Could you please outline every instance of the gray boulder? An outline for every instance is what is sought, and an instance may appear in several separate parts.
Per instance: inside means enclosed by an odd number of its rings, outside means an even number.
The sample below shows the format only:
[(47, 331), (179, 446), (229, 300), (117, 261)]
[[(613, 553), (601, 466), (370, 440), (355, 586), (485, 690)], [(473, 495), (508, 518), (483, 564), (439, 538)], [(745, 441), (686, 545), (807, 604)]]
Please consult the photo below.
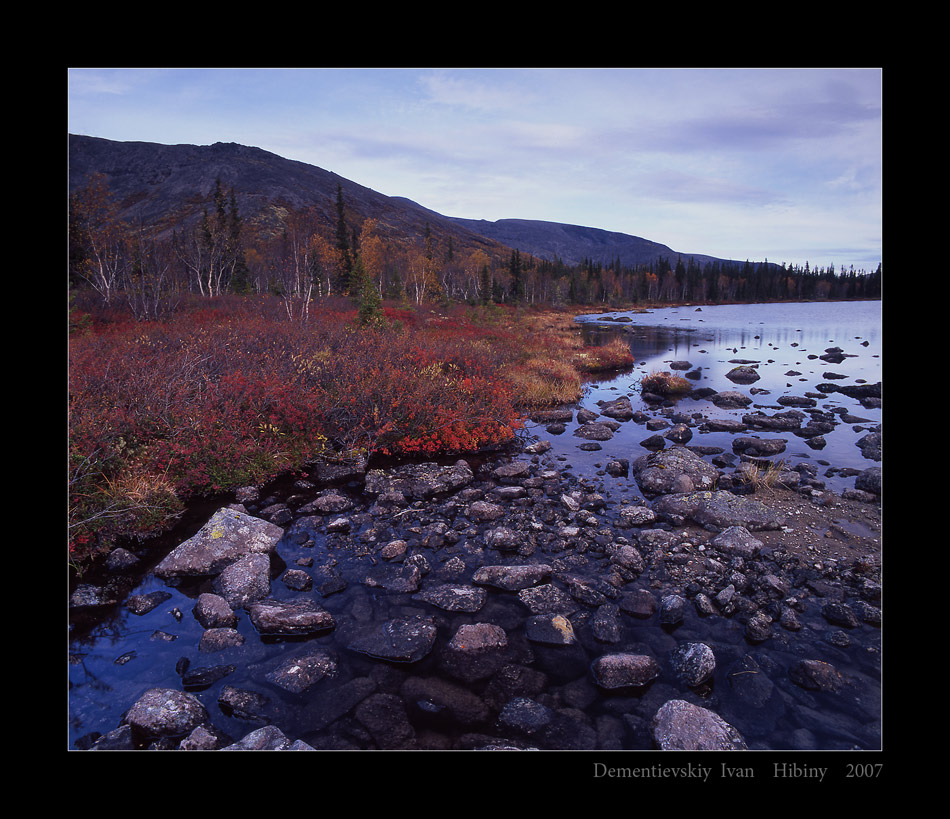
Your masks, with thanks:
[(747, 750), (747, 746), (741, 734), (733, 727), (712, 711), (692, 704), (683, 700), (675, 699), (667, 702), (657, 712), (651, 724), (652, 736), (657, 747), (662, 750), (698, 750), (707, 751), (730, 750)]
[(689, 449), (681, 446), (674, 446), (636, 459), (630, 467), (643, 494), (652, 496), (712, 489), (716, 485), (719, 475), (718, 470)]
[(222, 508), (193, 536), (178, 546), (157, 565), (153, 571), (156, 576), (164, 579), (188, 576), (210, 576), (219, 574), (226, 566), (249, 554), (268, 555), (273, 551), (284, 533), (283, 529), (276, 525), (233, 509)]
[(270, 575), (271, 569), (270, 556), (266, 554), (248, 554), (225, 567), (215, 579), (213, 586), (215, 590), (227, 603), (234, 610), (243, 608), (252, 602), (263, 599), (270, 593)]
[(186, 736), (197, 726), (209, 720), (209, 715), (200, 700), (192, 694), (168, 688), (153, 688), (146, 691), (127, 712), (124, 722), (148, 736), (159, 737)]

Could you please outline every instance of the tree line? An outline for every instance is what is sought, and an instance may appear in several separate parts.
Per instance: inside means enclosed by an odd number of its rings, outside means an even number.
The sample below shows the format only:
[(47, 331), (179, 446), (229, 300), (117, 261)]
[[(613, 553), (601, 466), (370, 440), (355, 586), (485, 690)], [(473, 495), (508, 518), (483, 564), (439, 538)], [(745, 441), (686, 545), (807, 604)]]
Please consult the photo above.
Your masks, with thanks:
[(125, 305), (137, 319), (158, 318), (172, 314), (185, 294), (207, 297), (225, 294), (269, 293), (282, 299), (288, 318), (306, 320), (312, 302), (331, 296), (348, 296), (358, 302), (362, 320), (373, 321), (383, 300), (420, 305), (431, 302), (601, 305), (865, 298), (881, 297), (881, 265), (874, 272), (790, 266), (784, 264), (659, 258), (644, 266), (589, 260), (579, 264), (540, 260), (517, 249), (493, 255), (482, 249), (458, 252), (451, 235), (439, 238), (427, 223), (421, 241), (389, 233), (373, 218), (359, 220), (350, 214), (339, 185), (329, 218), (315, 207), (299, 211), (279, 209), (279, 230), (244, 221), (239, 212), (234, 189), (225, 190), (219, 179), (194, 219), (182, 220), (158, 234), (155, 229), (124, 220), (103, 176), (95, 175), (69, 198), (69, 287), (94, 291), (106, 306)]

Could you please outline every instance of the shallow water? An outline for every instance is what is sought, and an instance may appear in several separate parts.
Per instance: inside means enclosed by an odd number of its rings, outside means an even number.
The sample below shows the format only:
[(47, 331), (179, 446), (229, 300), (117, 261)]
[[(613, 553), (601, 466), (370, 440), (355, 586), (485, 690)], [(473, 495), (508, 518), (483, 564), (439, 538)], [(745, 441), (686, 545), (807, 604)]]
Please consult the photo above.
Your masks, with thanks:
[[(593, 638), (587, 616), (571, 616), (580, 644), (567, 649), (528, 645), (523, 632), (528, 611), (515, 594), (490, 589), (484, 608), (473, 614), (449, 613), (412, 599), (412, 595), (367, 586), (363, 579), (382, 562), (315, 529), (296, 538), (290, 525), (279, 543), (271, 587), (273, 598), (292, 599), (301, 594), (287, 589), (278, 577), (301, 558), (312, 558), (315, 567), (331, 561), (347, 583), (345, 590), (314, 599), (336, 617), (336, 630), (303, 640), (262, 639), (242, 611), (237, 626), (246, 644), (206, 655), (197, 650), (203, 631), (192, 612), (198, 594), (210, 588), (200, 582), (169, 586), (146, 572), (139, 575), (132, 593), (167, 592), (171, 597), (142, 617), (132, 614), (121, 603), (74, 622), (70, 642), (69, 747), (92, 732), (106, 733), (119, 726), (122, 715), (148, 687), (182, 688), (182, 659), (195, 668), (234, 666), (222, 679), (192, 692), (202, 700), (216, 726), (236, 741), (260, 725), (227, 714), (216, 702), (222, 687), (229, 685), (262, 693), (268, 698), (267, 720), (289, 736), (321, 747), (342, 741), (354, 748), (371, 747), (352, 715), (353, 704), (372, 690), (398, 693), (411, 678), (439, 677), (458, 687), (467, 685), (443, 673), (440, 650), (463, 623), (490, 622), (506, 629), (512, 661), (548, 675), (545, 695), (587, 714), (604, 748), (649, 750), (648, 722), (664, 702), (677, 696), (700, 702), (737, 727), (753, 750), (839, 750), (880, 748), (881, 631), (866, 624), (848, 631), (846, 645), (833, 645), (817, 599), (808, 600), (799, 633), (777, 628), (764, 644), (750, 645), (737, 619), (714, 616), (701, 619), (690, 604), (683, 623), (674, 629), (660, 626), (656, 616), (643, 620), (623, 615), (621, 640), (608, 646)], [(721, 377), (733, 357), (759, 360), (762, 379), (754, 385), (772, 390), (758, 402), (812, 389), (829, 369), (869, 381), (880, 381), (880, 332), (873, 303), (868, 311), (871, 325), (858, 327), (827, 305), (767, 307), (753, 327), (735, 308), (683, 308), (633, 316), (642, 330), (628, 335), (638, 361), (632, 372), (589, 384), (582, 405), (596, 409), (596, 401), (629, 393), (636, 409), (639, 396), (632, 387), (641, 375), (680, 359), (702, 368), (701, 385), (732, 389)], [(402, 665), (374, 660), (347, 648), (354, 628), (414, 614), (433, 617), (438, 628), (437, 647), (420, 662)], [(605, 478), (600, 467), (608, 455), (636, 457), (640, 438), (653, 434), (628, 421), (601, 452), (582, 452), (570, 428), (561, 436), (542, 435), (555, 446), (548, 456), (580, 477), (595, 476), (612, 500), (639, 494), (634, 480)], [(597, 690), (590, 678), (590, 662), (599, 655), (620, 651), (651, 654), (662, 668), (661, 676), (641, 691), (612, 693)], [(268, 682), (265, 675), (281, 661), (310, 646), (328, 650), (338, 659), (338, 672), (301, 695), (293, 695)], [(669, 671), (668, 656), (676, 645), (699, 640), (713, 647), (718, 665), (712, 681), (689, 691)], [(407, 700), (407, 712), (419, 736), (438, 736), (445, 745), (470, 732), (499, 736), (496, 710), (485, 723), (464, 724)], [(424, 508), (400, 518), (380, 540), (403, 535), (431, 563), (434, 579), (448, 558), (470, 556), (465, 539), (451, 546), (431, 547), (410, 540), (427, 522)], [(791, 682), (787, 668), (805, 658), (829, 661), (851, 681), (845, 692), (809, 692)], [(866, 466), (848, 425), (838, 424), (824, 453), (800, 452), (800, 458), (826, 458), (836, 466)], [(807, 358), (835, 344), (858, 355), (838, 366)], [(840, 404), (878, 424), (881, 416), (836, 393), (821, 403)], [(705, 402), (681, 399), (678, 409), (729, 416), (743, 411), (722, 411)], [(469, 560), (464, 574), (451, 582), (469, 583), (478, 560)], [(532, 560), (546, 562), (568, 555), (537, 552)], [(651, 587), (645, 574), (624, 590)], [(484, 696), (488, 682), (477, 681), (469, 688)], [(802, 372), (801, 381), (782, 374), (792, 367)], [(716, 436), (697, 436), (689, 443), (712, 443)], [(568, 733), (568, 743), (587, 740)]]
[[(672, 362), (690, 362), (689, 372), (699, 371), (699, 379), (691, 379), (694, 389), (709, 387), (717, 391), (736, 391), (753, 398), (753, 406), (739, 410), (720, 409), (709, 401), (684, 397), (675, 400), (675, 410), (690, 414), (699, 413), (708, 418), (738, 419), (757, 408), (769, 414), (789, 409), (776, 403), (778, 397), (814, 395), (820, 383), (844, 385), (882, 382), (882, 334), (880, 301), (858, 302), (796, 303), (667, 308), (646, 313), (607, 313), (579, 316), (590, 343), (601, 343), (618, 335), (628, 342), (637, 362), (631, 371), (590, 381), (581, 405), (597, 412), (597, 402), (628, 395), (634, 409), (657, 415), (640, 397), (639, 380), (654, 371), (668, 371)], [(786, 451), (775, 458), (791, 466), (804, 462), (815, 464), (828, 489), (838, 492), (854, 486), (854, 476), (825, 475), (829, 467), (862, 470), (879, 464), (866, 458), (856, 443), (881, 421), (881, 408), (864, 408), (858, 400), (834, 391), (817, 398), (817, 409), (831, 412), (843, 410), (861, 421), (839, 422), (833, 431), (824, 436), (827, 445), (817, 451), (791, 433), (764, 431), (756, 434), (763, 438), (783, 437), (788, 440)], [(639, 442), (652, 435), (641, 426), (626, 423), (609, 443), (612, 456), (634, 458), (649, 452)], [(730, 452), (735, 435), (728, 433), (702, 433), (695, 429), (689, 445), (719, 446)], [(740, 361), (751, 361), (761, 379), (749, 385), (734, 384), (724, 376)], [(605, 455), (575, 451), (577, 438), (555, 446), (568, 448), (579, 469), (588, 469)], [(818, 358), (832, 347), (840, 347), (846, 356), (841, 363), (830, 363)], [(604, 317), (631, 317), (629, 324), (598, 321)], [(562, 442), (570, 438), (574, 428), (569, 426)]]

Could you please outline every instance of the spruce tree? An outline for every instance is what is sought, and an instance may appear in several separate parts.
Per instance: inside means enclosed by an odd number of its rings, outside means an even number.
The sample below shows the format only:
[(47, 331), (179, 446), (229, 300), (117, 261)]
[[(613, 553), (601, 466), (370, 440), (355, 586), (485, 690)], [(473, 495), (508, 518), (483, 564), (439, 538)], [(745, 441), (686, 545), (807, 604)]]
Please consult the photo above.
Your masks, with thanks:
[(342, 292), (349, 292), (353, 282), (353, 261), (351, 256), (349, 235), (345, 219), (345, 209), (342, 188), (338, 182), (336, 207), (337, 211), (336, 242), (336, 248), (341, 252), (341, 264), (342, 268), (339, 285)]

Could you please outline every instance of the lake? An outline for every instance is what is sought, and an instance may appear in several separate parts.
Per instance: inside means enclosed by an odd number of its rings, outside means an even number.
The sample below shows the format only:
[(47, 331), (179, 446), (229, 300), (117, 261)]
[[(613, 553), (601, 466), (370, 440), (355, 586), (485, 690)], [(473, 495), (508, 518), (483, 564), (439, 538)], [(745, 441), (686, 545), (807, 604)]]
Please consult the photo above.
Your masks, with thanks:
[[(689, 362), (694, 389), (709, 387), (717, 391), (734, 390), (753, 397), (754, 406), (741, 410), (721, 410), (709, 401), (684, 397), (675, 402), (676, 410), (708, 417), (737, 419), (759, 407), (768, 413), (788, 409), (775, 403), (779, 397), (817, 394), (818, 384), (879, 383), (882, 379), (882, 318), (880, 301), (793, 303), (666, 308), (643, 313), (610, 312), (578, 316), (592, 344), (618, 335), (627, 340), (637, 362), (631, 372), (595, 378), (588, 384), (582, 405), (597, 411), (597, 402), (629, 395), (634, 409), (650, 410), (640, 396), (639, 380), (654, 371), (668, 371), (672, 362)], [(807, 461), (822, 468), (865, 469), (876, 464), (865, 457), (856, 442), (881, 422), (881, 408), (865, 408), (858, 400), (834, 391), (818, 398), (818, 407), (829, 412), (845, 412), (862, 420), (854, 423), (840, 423), (825, 437), (826, 446), (816, 451), (791, 434), (774, 433), (789, 439), (788, 450), (779, 457), (791, 466)], [(610, 443), (610, 454), (630, 458), (649, 453), (639, 442), (650, 435), (641, 427), (625, 424)], [(604, 454), (578, 452), (569, 427), (565, 436), (551, 442), (570, 451), (578, 469), (590, 469)], [(739, 361), (752, 361), (760, 378), (751, 385), (733, 385), (725, 376)], [(703, 433), (695, 429), (690, 445), (720, 446), (730, 451), (734, 436), (729, 433)], [(843, 477), (834, 472), (824, 478), (829, 489), (838, 492), (854, 485), (854, 477)], [(846, 355), (840, 363), (829, 363), (819, 357), (836, 346)], [(629, 318), (629, 322), (603, 322), (602, 317)]]

